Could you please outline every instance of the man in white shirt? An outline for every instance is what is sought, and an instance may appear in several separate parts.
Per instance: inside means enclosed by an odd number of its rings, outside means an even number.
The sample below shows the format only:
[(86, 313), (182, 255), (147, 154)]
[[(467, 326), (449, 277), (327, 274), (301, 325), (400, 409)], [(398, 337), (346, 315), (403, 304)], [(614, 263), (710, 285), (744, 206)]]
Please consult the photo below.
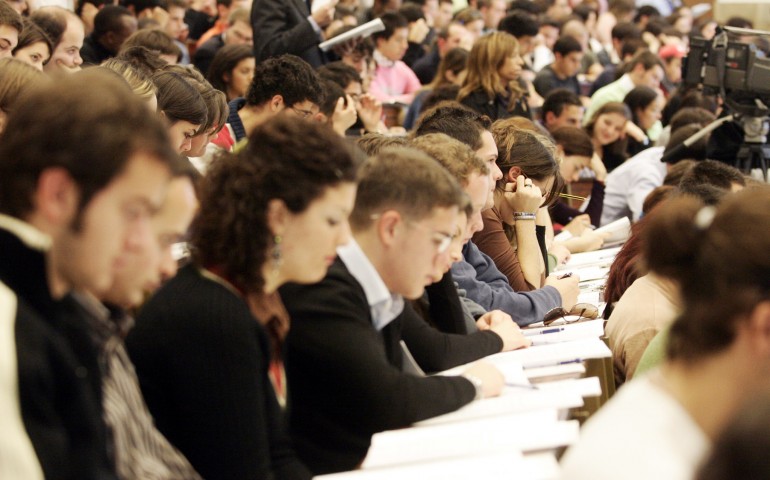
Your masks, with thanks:
[(608, 174), (606, 182), (604, 205), (602, 213), (601, 224), (605, 225), (625, 216), (635, 222), (639, 220), (643, 213), (643, 204), (648, 194), (656, 188), (662, 185), (670, 166), (684, 159), (704, 160), (706, 156), (706, 147), (707, 137), (698, 141), (693, 145), (675, 153), (663, 163), (662, 158), (701, 128), (700, 124), (691, 124), (682, 127), (673, 133), (671, 139), (666, 147), (653, 147), (646, 149), (625, 162)]

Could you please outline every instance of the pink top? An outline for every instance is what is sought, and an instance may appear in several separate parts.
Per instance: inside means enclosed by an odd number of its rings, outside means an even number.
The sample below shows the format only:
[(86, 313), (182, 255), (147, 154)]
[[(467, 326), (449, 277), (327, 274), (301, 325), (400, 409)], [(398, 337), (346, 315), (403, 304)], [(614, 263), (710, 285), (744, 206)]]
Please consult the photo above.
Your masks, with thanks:
[(409, 104), (412, 102), (415, 92), (421, 88), (421, 84), (414, 72), (403, 61), (397, 61), (386, 65), (382, 63), (378, 63), (373, 79), (370, 85), (369, 92), (373, 95), (380, 101), (385, 103), (392, 102), (398, 102)]

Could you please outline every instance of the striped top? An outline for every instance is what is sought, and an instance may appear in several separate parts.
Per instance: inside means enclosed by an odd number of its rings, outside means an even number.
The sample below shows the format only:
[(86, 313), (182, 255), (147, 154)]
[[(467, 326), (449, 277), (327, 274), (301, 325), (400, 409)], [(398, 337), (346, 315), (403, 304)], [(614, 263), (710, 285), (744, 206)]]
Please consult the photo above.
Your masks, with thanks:
[(115, 316), (93, 297), (77, 294), (76, 299), (90, 313), (91, 335), (98, 352), (101, 375), (103, 418), (108, 430), (117, 473), (120, 479), (165, 480), (197, 480), (201, 478), (188, 461), (156, 428), (142, 395), (134, 367), (125, 349), (123, 337), (133, 324), (132, 318), (119, 311)]

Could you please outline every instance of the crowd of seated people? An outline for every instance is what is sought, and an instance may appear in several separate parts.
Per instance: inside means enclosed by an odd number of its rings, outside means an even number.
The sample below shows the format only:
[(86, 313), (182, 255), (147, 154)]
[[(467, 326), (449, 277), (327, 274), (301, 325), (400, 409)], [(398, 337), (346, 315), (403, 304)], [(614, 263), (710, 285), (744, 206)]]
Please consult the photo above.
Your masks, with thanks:
[[(0, 0), (0, 417), (0, 479), (303, 479), (359, 468), (376, 434), (447, 413), (503, 391), (504, 375), (483, 357), (532, 345), (521, 330), (579, 302), (580, 278), (552, 274), (574, 254), (603, 248), (607, 238), (594, 229), (625, 217), (634, 225), (607, 278), (604, 317), (618, 395), (592, 418), (562, 461), (566, 478), (691, 478), (712, 449), (745, 439), (746, 419), (731, 420), (763, 385), (770, 363), (769, 188), (730, 165), (741, 141), (732, 128), (683, 144), (725, 112), (717, 98), (682, 84), (681, 66), (691, 37), (713, 38), (715, 24), (676, 2), (586, 1), (472, 0), (459, 9), (452, 0), (126, 0), (117, 5), (98, 0)], [(371, 19), (380, 19), (385, 29), (322, 49), (321, 44)], [(710, 462), (729, 472), (731, 456), (716, 449)], [(456, 376), (417, 375), (438, 372), (473, 362)], [(747, 19), (733, 18), (730, 25), (751, 26)]]

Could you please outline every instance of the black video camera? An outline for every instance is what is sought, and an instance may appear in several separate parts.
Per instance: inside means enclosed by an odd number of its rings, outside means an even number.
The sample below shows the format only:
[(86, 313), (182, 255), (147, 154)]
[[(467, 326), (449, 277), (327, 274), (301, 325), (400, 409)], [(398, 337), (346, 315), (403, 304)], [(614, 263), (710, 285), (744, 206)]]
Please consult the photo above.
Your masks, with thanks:
[(726, 31), (719, 31), (712, 41), (701, 38), (692, 39), (689, 53), (683, 64), (683, 84), (688, 85), (702, 84), (706, 93), (723, 95), (724, 100), (734, 108), (747, 115), (763, 116), (768, 114), (755, 100), (759, 100), (765, 104), (770, 104), (770, 60), (757, 54), (756, 45), (729, 41)]

